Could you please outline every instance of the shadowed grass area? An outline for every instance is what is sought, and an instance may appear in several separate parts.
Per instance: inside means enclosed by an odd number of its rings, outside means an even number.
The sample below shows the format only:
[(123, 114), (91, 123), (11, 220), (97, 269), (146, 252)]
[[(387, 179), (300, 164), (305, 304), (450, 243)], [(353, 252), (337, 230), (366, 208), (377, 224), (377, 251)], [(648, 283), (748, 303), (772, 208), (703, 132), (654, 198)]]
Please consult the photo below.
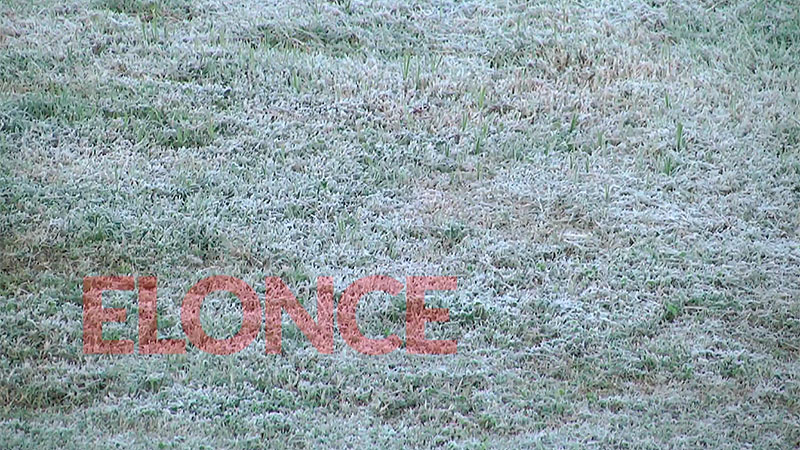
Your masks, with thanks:
[(165, 18), (172, 20), (191, 20), (197, 13), (194, 7), (194, 2), (186, 0), (96, 0), (94, 3), (95, 8), (108, 10), (120, 14), (125, 14), (138, 17), (141, 20), (148, 22)]
[[(5, 108), (6, 112), (0, 122), (0, 129), (8, 133), (20, 133), (36, 127), (67, 127), (75, 129), (83, 129), (85, 133), (96, 140), (122, 139), (132, 143), (176, 149), (187, 147), (204, 147), (212, 144), (219, 135), (228, 132), (226, 124), (219, 124), (182, 109), (176, 109), (146, 105), (100, 106), (101, 93), (86, 94), (53, 86), (41, 92), (31, 92), (15, 96), (6, 101)], [(94, 125), (105, 128), (105, 134), (99, 135), (94, 128), (85, 125)]]

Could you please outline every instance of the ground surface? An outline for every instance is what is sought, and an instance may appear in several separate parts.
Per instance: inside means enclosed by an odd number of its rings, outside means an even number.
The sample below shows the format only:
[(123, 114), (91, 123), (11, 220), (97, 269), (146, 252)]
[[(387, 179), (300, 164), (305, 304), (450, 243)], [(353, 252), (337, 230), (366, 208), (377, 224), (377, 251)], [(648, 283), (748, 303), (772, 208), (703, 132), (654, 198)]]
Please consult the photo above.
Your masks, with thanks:
[[(557, 448), (796, 448), (800, 443), (800, 11), (792, 1), (378, 1), (3, 0), (0, 11), (0, 448), (354, 447)], [(450, 308), (450, 323), (428, 325), (428, 337), (459, 339), (456, 356), (363, 356), (346, 347), (337, 332), (334, 355), (320, 355), (286, 318), (283, 356), (264, 355), (264, 331), (249, 348), (231, 357), (210, 356), (191, 346), (180, 356), (82, 355), (82, 276), (114, 274), (158, 275), (160, 335), (182, 339), (181, 298), (196, 281), (213, 273), (241, 277), (263, 295), (265, 275), (281, 276), (314, 314), (314, 278), (332, 275), (338, 293), (359, 277), (380, 273), (402, 280), (409, 275), (455, 275), (458, 291), (428, 295), (429, 305)], [(373, 295), (358, 306), (364, 332), (371, 336), (404, 335), (403, 298)], [(240, 303), (215, 293), (203, 306), (203, 324), (214, 337), (230, 336), (239, 328)], [(136, 338), (135, 292), (104, 295), (105, 306), (128, 308), (128, 323), (104, 325), (106, 338)]]

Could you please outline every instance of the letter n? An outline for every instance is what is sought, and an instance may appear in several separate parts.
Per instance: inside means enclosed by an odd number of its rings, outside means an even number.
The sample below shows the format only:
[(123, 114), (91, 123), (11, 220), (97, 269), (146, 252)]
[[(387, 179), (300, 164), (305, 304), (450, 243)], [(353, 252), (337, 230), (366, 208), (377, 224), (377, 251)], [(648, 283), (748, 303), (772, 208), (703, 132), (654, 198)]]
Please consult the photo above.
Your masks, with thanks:
[(281, 313), (284, 308), (293, 321), (319, 352), (325, 354), (333, 354), (333, 279), (329, 277), (317, 277), (317, 322), (315, 323), (308, 312), (300, 304), (283, 281), (277, 277), (266, 277), (266, 300), (265, 305), (266, 327), (266, 354), (279, 354), (281, 350), (282, 329), (281, 324)]

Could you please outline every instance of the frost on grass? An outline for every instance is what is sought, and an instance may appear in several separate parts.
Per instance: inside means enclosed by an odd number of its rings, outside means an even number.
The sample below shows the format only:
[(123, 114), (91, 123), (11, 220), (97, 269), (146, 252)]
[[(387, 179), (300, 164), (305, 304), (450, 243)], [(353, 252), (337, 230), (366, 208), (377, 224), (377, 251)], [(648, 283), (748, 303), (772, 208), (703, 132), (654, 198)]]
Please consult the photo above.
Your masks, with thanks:
[[(0, 440), (13, 447), (163, 446), (248, 448), (274, 446), (482, 447), (795, 448), (800, 444), (798, 357), (800, 350), (800, 97), (800, 12), (790, 0), (709, 2), (324, 1), (296, 2), (141, 0), (8, 1), (0, 5), (0, 406)], [(337, 337), (333, 356), (320, 355), (285, 317), (282, 357), (264, 355), (263, 333), (242, 353), (222, 358), (197, 351), (170, 357), (89, 357), (81, 354), (82, 276), (108, 274), (158, 275), (159, 331), (164, 338), (183, 338), (179, 307), (188, 288), (202, 277), (219, 273), (243, 278), (262, 296), (265, 276), (280, 276), (313, 314), (316, 276), (333, 276), (337, 294), (355, 279), (372, 274), (458, 276), (458, 290), (429, 295), (430, 306), (450, 308), (450, 323), (428, 325), (428, 338), (459, 340), (457, 356), (429, 358), (398, 352), (379, 358), (358, 356)], [(405, 333), (403, 299), (371, 294), (358, 307), (363, 331), (372, 337)], [(237, 332), (239, 302), (220, 294), (201, 311), (204, 327), (219, 338)], [(108, 326), (108, 337), (136, 339), (134, 294), (103, 300), (128, 309), (127, 323)]]

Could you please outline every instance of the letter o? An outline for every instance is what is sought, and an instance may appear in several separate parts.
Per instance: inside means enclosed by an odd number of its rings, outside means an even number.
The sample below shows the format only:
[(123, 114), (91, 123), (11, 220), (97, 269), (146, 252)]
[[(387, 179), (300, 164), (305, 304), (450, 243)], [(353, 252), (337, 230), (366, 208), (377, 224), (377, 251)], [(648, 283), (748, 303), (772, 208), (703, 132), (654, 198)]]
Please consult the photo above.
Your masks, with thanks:
[[(211, 354), (224, 355), (233, 354), (245, 348), (255, 339), (259, 332), (262, 320), (262, 309), (257, 294), (247, 283), (240, 279), (228, 276), (211, 276), (201, 280), (190, 289), (184, 298), (181, 311), (181, 320), (184, 331), (190, 341), (201, 350)], [(242, 303), (243, 313), (243, 319), (241, 328), (237, 334), (231, 338), (219, 340), (207, 335), (202, 328), (200, 320), (200, 311), (203, 301), (208, 294), (216, 291), (227, 291), (236, 295)]]

